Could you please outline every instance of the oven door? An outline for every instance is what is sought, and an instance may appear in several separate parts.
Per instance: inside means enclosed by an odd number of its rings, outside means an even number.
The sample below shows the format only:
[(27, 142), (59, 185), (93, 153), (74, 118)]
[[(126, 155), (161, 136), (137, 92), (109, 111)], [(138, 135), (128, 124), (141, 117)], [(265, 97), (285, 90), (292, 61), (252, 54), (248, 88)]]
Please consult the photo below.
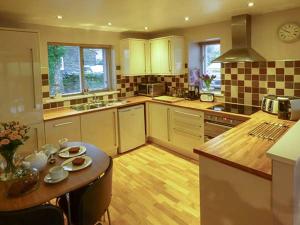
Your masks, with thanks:
[(208, 141), (213, 138), (216, 137), (221, 134), (231, 129), (234, 126), (227, 125), (229, 124), (218, 123), (210, 121), (205, 121), (204, 127), (204, 131), (205, 141)]

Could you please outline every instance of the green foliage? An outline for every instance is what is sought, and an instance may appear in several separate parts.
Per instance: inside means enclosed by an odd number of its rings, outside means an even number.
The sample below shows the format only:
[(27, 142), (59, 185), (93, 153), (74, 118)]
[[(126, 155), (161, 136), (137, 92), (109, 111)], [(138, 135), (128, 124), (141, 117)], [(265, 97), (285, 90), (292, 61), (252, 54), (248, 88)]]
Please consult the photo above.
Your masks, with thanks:
[(61, 65), (61, 57), (63, 57), (65, 53), (65, 49), (64, 46), (54, 45), (48, 45), (48, 54), (49, 72), (49, 76), (50, 86), (55, 85), (56, 77), (55, 77), (57, 70)]

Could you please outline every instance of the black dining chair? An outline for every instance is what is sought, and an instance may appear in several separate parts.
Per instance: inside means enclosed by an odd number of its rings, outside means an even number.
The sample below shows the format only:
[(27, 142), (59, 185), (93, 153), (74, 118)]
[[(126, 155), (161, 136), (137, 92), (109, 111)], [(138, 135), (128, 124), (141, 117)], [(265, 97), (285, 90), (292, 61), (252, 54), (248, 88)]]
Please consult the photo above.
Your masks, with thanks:
[(64, 225), (64, 218), (63, 211), (58, 207), (52, 205), (46, 204), (47, 205), (42, 205), (22, 210), (6, 212), (0, 212), (0, 225)]
[[(103, 176), (99, 178), (90, 184), (84, 187), (69, 193), (71, 214), (71, 220), (72, 224), (77, 225), (93, 225), (98, 222), (103, 215), (105, 219), (105, 213), (107, 213), (108, 219), (109, 224), (111, 224), (110, 217), (109, 209), (108, 209), (111, 202), (112, 194), (112, 183), (113, 161), (110, 156), (110, 163)], [(67, 202), (66, 197), (62, 197), (58, 200), (58, 204), (65, 212), (67, 215)]]

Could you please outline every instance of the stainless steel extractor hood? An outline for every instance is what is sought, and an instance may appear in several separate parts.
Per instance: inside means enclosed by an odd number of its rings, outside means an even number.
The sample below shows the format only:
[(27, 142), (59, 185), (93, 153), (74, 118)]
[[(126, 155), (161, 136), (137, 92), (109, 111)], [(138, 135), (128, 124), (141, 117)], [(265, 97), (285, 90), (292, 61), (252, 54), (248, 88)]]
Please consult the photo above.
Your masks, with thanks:
[(219, 57), (212, 61), (215, 62), (229, 63), (232, 62), (244, 62), (265, 61), (267, 60), (263, 57), (253, 49), (251, 47), (251, 16), (246, 14), (246, 15), (233, 16), (232, 19), (232, 49), (228, 51)]

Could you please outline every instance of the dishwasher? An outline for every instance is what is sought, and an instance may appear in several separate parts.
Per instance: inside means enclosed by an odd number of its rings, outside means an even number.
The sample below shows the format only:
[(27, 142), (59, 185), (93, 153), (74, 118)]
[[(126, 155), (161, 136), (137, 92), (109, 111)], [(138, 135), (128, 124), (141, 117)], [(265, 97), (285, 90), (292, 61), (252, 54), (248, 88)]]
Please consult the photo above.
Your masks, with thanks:
[(137, 106), (133, 106), (119, 109), (118, 111), (119, 131), (119, 153), (122, 153), (133, 149), (145, 144), (146, 141), (145, 128), (144, 105), (135, 105)]

